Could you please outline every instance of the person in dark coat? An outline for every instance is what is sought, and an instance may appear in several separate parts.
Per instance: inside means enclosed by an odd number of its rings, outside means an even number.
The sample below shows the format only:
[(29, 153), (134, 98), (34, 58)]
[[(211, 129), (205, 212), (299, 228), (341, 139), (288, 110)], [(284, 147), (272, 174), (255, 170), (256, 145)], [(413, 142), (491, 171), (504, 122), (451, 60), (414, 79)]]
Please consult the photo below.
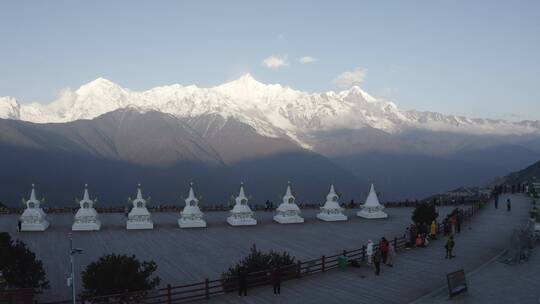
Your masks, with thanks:
[(507, 199), (507, 211), (510, 212), (511, 210), (511, 200), (509, 199)]
[(444, 236), (448, 236), (450, 232), (449, 220), (448, 217), (443, 220), (443, 232)]
[(382, 257), (380, 248), (379, 250), (378, 248), (375, 253), (373, 258), (373, 262), (375, 266), (375, 274), (378, 275), (380, 274), (380, 266)]
[(450, 259), (455, 257), (455, 255), (453, 255), (453, 251), (455, 244), (455, 242), (453, 236), (451, 235), (448, 239), (446, 245), (445, 244), (446, 254), (446, 258)]
[(463, 214), (461, 210), (457, 210), (456, 215), (456, 227), (457, 233), (460, 233), (461, 231), (461, 227), (463, 220)]
[(274, 295), (279, 294), (280, 294), (280, 288), (282, 279), (282, 275), (281, 270), (279, 266), (275, 266), (277, 267), (274, 267), (271, 273), (271, 282), (273, 286)]
[(22, 229), (22, 224), (21, 220), (18, 220), (17, 226), (17, 230), (19, 233)]
[(494, 203), (495, 209), (498, 209), (499, 196), (497, 193), (495, 196)]
[(248, 272), (246, 268), (242, 268), (239, 270), (238, 277), (238, 292), (239, 296), (247, 296), (248, 280)]

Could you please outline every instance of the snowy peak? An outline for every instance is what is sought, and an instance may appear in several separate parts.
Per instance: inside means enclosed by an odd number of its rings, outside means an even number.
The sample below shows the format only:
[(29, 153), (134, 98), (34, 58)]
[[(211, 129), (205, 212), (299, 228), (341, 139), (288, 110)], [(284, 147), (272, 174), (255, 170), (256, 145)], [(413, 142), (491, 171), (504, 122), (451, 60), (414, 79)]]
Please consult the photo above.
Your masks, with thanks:
[(267, 85), (258, 81), (249, 73), (243, 75), (237, 79), (227, 83), (217, 86), (217, 88), (222, 88), (220, 89), (229, 88), (235, 88), (243, 90), (247, 90), (251, 89), (258, 90), (264, 89)]
[(288, 99), (295, 98), (300, 92), (293, 90), (288, 87), (283, 87), (279, 84), (265, 84), (258, 81), (248, 73), (233, 81), (211, 88), (216, 92), (230, 98), (238, 99), (253, 103), (270, 99)]
[(13, 119), (19, 119), (20, 115), (20, 106), (16, 99), (11, 97), (0, 97), (0, 118)]
[(375, 128), (390, 133), (398, 133), (410, 128), (473, 134), (540, 134), (540, 122), (523, 122), (515, 123), (502, 120), (476, 119), (430, 112), (402, 111), (394, 103), (376, 98), (356, 86), (340, 92), (310, 93), (295, 90), (289, 87), (276, 84), (265, 84), (256, 80), (251, 74), (246, 74), (235, 80), (212, 88), (201, 88), (194, 85), (184, 86), (177, 84), (156, 87), (142, 92), (132, 91), (104, 78), (99, 78), (83, 85), (75, 91), (67, 90), (62, 91), (58, 99), (48, 105), (34, 104), (19, 104), (14, 98), (6, 97), (0, 98), (0, 118), (17, 119), (39, 123), (54, 122), (67, 122), (82, 119), (92, 119), (100, 115), (116, 110), (131, 107), (141, 111), (153, 110), (173, 115), (182, 118), (213, 114), (227, 118), (232, 117), (254, 128), (259, 134), (270, 137), (287, 137), (307, 148), (309, 140), (316, 132), (340, 129), (360, 129), (366, 127)]
[(80, 95), (89, 94), (94, 94), (99, 92), (104, 93), (106, 92), (122, 90), (122, 88), (117, 84), (107, 79), (101, 77), (81, 86), (76, 92), (76, 93)]

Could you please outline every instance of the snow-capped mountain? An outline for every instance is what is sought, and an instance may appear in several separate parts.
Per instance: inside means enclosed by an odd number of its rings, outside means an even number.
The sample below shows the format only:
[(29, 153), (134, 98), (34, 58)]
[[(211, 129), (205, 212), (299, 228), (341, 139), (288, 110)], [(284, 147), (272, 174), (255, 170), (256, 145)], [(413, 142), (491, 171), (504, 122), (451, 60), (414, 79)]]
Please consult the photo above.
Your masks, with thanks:
[(185, 86), (177, 84), (157, 87), (141, 92), (133, 91), (122, 87), (106, 79), (99, 78), (82, 86), (75, 91), (63, 91), (57, 100), (47, 105), (37, 103), (21, 104), (11, 97), (0, 98), (0, 118), (16, 119), (38, 123), (59, 122), (68, 122), (83, 119), (91, 119), (108, 112), (124, 108), (135, 108), (141, 111), (154, 110), (173, 115), (180, 118), (196, 117), (202, 115), (217, 114), (225, 118), (232, 117), (254, 128), (259, 134), (270, 137), (278, 137), (287, 136), (307, 148), (311, 146), (310, 142), (313, 132), (341, 129), (358, 129), (369, 127), (393, 134), (412, 128), (470, 134), (492, 134), (499, 135), (520, 134), (540, 134), (540, 123), (527, 121), (515, 123), (502, 120), (476, 119), (430, 112), (402, 111), (394, 103), (375, 98), (356, 86), (340, 92), (309, 93), (276, 84), (267, 85), (257, 81), (249, 73), (234, 81), (210, 88), (201, 88), (193, 85)]

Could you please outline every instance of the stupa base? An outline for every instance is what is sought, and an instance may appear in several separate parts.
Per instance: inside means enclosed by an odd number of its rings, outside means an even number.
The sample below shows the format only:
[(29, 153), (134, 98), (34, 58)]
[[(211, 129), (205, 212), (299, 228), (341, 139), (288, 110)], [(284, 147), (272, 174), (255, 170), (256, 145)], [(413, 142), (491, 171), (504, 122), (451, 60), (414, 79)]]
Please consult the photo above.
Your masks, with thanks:
[(330, 221), (328, 222), (335, 221), (347, 221), (348, 219), (348, 217), (342, 214), (332, 214), (322, 213), (318, 213), (317, 216), (318, 219), (325, 221)]
[(357, 216), (367, 219), (383, 219), (388, 217), (388, 216), (385, 212), (381, 211), (369, 212), (364, 210), (360, 210), (362, 211), (357, 212)]
[(273, 217), (274, 221), (275, 221), (281, 224), (287, 224), (304, 223), (304, 218), (303, 218), (299, 216), (286, 216), (276, 215)]
[(49, 227), (49, 223), (50, 222), (44, 221), (40, 223), (21, 223), (21, 231), (44, 231)]
[(178, 222), (179, 227), (182, 228), (203, 228), (207, 227), (207, 225), (205, 221), (201, 219), (197, 220), (189, 220), (179, 219)]
[(235, 226), (252, 226), (257, 224), (257, 220), (256, 220), (252, 218), (242, 218), (244, 219), (235, 218), (231, 216), (227, 218), (227, 221), (230, 225)]
[(101, 225), (101, 221), (97, 221), (93, 223), (74, 223), (72, 226), (72, 231), (96, 231), (100, 230)]
[(132, 221), (128, 221), (126, 225), (127, 230), (138, 230), (149, 229), (153, 229), (153, 222), (151, 221), (140, 222)]

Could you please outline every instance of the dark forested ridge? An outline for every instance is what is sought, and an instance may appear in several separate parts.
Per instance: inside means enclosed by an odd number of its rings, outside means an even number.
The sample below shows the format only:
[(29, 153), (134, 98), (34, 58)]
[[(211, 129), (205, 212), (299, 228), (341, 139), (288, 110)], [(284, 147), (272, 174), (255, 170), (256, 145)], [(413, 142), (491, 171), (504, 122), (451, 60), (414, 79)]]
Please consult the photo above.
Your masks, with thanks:
[(278, 201), (288, 180), (292, 181), (300, 202), (322, 202), (331, 182), (343, 195), (342, 200), (363, 201), (371, 181), (375, 183), (383, 201), (389, 200), (422, 198), (431, 194), (462, 186), (478, 185), (527, 166), (540, 158), (540, 152), (511, 138), (470, 137), (450, 134), (408, 134), (394, 135), (373, 129), (351, 130), (318, 135), (312, 150), (306, 150), (286, 136), (273, 138), (260, 135), (253, 128), (232, 118), (226, 119), (218, 115), (205, 115), (189, 118), (178, 118), (171, 115), (153, 111), (142, 113), (133, 109), (124, 109), (108, 113), (91, 120), (82, 120), (68, 123), (40, 124), (11, 120), (0, 120), (0, 201), (10, 206), (19, 206), (21, 197), (28, 196), (31, 183), (36, 183), (40, 196), (46, 196), (48, 206), (63, 206), (73, 204), (75, 198), (81, 195), (84, 183), (88, 183), (92, 194), (97, 196), (102, 205), (122, 205), (134, 192), (137, 183), (142, 183), (146, 194), (152, 196), (154, 204), (181, 204), (189, 182), (195, 182), (197, 191), (206, 204), (224, 204), (238, 189), (239, 182), (244, 181), (255, 202)]

